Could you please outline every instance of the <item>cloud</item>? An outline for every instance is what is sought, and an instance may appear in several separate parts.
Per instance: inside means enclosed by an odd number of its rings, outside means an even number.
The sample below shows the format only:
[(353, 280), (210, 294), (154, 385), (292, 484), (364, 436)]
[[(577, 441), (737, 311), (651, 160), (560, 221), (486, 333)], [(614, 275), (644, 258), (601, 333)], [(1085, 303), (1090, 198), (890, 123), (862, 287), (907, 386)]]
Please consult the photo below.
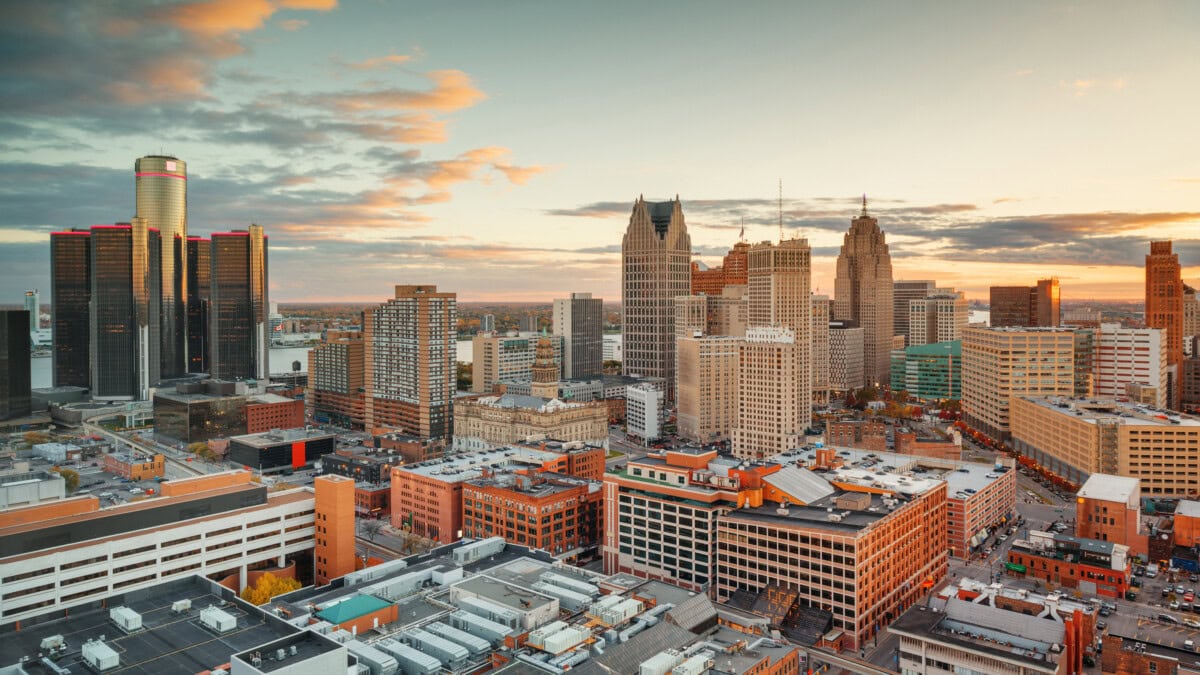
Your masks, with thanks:
[(413, 55), (405, 55), (391, 54), (389, 55), (368, 58), (361, 61), (353, 62), (347, 62), (335, 57), (334, 62), (341, 66), (356, 70), (375, 70), (393, 66), (409, 62), (413, 59)]
[(1076, 97), (1082, 97), (1095, 90), (1121, 91), (1127, 87), (1129, 80), (1125, 77), (1118, 77), (1111, 79), (1087, 78), (1080, 78), (1073, 80), (1060, 80), (1059, 86), (1069, 91)]
[(403, 88), (388, 88), (365, 91), (357, 89), (291, 97), (293, 101), (314, 107), (335, 109), (343, 112), (386, 111), (426, 111), (449, 112), (472, 106), (486, 98), (484, 93), (474, 86), (469, 75), (459, 70), (437, 70), (424, 75), (433, 85), (430, 89), (422, 90)]
[(150, 15), (165, 23), (182, 30), (210, 37), (232, 32), (248, 32), (261, 28), (265, 21), (278, 9), (270, 0), (202, 0), (198, 1), (166, 6)]
[(309, 22), (305, 20), (297, 19), (287, 19), (279, 22), (279, 25), (283, 30), (292, 32), (297, 31), (307, 26)]

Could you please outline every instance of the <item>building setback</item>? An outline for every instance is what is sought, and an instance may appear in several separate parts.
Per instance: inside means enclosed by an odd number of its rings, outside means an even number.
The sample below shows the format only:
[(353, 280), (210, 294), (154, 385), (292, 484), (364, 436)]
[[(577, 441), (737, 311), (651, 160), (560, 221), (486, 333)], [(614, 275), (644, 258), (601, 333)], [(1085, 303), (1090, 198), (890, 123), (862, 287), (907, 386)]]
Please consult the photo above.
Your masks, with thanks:
[(134, 218), (131, 223), (93, 226), (91, 230), (90, 265), (91, 278), (89, 356), (92, 371), (90, 385), (93, 398), (105, 400), (148, 400), (151, 386), (160, 380), (160, 322), (159, 261), (160, 237), (158, 231), (149, 227), (144, 218)]
[(266, 380), (270, 373), (269, 366), (268, 287), (267, 240), (260, 225), (251, 225), (247, 231), (214, 233), (212, 239), (209, 314), (209, 348), (211, 375), (223, 379), (243, 379)]
[(893, 284), (891, 260), (884, 232), (879, 228), (877, 219), (868, 215), (865, 195), (860, 216), (852, 220), (850, 230), (845, 236), (838, 259), (833, 312), (834, 320), (851, 321), (864, 330), (864, 375), (868, 385), (890, 380), (890, 356), (893, 335)]
[(691, 245), (678, 196), (674, 202), (646, 202), (640, 196), (634, 204), (628, 227), (622, 241), (622, 312), (623, 350), (622, 373), (626, 375), (664, 378), (668, 388), (667, 399), (674, 401), (675, 332), (674, 327), (674, 297), (691, 294)]
[(591, 293), (571, 293), (569, 298), (553, 300), (553, 334), (562, 337), (561, 378), (576, 378), (599, 377), (602, 372), (602, 351), (604, 316), (601, 298), (592, 298)]
[(51, 323), (53, 335), (53, 386), (72, 386), (86, 388), (90, 386), (91, 369), (89, 351), (91, 278), (90, 233), (82, 228), (51, 233), (51, 277), (53, 302)]
[(747, 256), (751, 244), (744, 241), (738, 241), (723, 258), (723, 265), (703, 270), (698, 262), (692, 262), (691, 284), (693, 293), (719, 297), (726, 286), (735, 285), (745, 285), (747, 281)]
[(368, 430), (393, 429), (424, 438), (451, 439), (453, 431), (453, 400), (456, 384), (456, 294), (437, 291), (434, 285), (396, 285), (394, 298), (364, 313), (366, 404), (366, 426)]

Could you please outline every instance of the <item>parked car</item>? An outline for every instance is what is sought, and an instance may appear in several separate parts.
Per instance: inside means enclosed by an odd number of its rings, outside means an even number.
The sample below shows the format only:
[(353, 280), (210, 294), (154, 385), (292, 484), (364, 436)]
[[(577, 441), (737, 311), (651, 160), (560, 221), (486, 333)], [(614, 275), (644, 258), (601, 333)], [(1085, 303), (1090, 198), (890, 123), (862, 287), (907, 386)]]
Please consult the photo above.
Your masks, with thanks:
[(1197, 583), (1200, 582), (1200, 575), (1196, 574), (1191, 574), (1189, 577), (1189, 581), (1193, 583)]
[(1172, 601), (1169, 605), (1169, 609), (1173, 610), (1177, 610), (1176, 611), (1180, 609), (1180, 603), (1177, 601)]
[(1179, 624), (1181, 623), (1179, 619), (1169, 614), (1161, 613), (1157, 615), (1157, 619), (1161, 622), (1169, 623), (1174, 624)]
[(1200, 629), (1200, 621), (1193, 619), (1184, 619), (1182, 623), (1187, 626), (1194, 628)]
[(1183, 601), (1190, 603), (1194, 601), (1195, 597), (1194, 592), (1190, 589), (1183, 595)]

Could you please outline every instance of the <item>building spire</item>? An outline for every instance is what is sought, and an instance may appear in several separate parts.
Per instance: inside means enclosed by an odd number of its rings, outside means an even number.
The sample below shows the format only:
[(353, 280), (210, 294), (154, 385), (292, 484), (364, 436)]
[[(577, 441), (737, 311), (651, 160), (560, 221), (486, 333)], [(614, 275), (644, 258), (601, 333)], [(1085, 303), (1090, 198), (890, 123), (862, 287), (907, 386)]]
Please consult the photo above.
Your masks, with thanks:
[(865, 193), (863, 193), (862, 200), (862, 207), (861, 216), (865, 218), (868, 214), (867, 207), (867, 197)]
[(782, 181), (780, 177), (778, 187), (778, 221), (780, 242), (782, 242), (784, 238), (783, 219), (783, 208), (782, 185)]

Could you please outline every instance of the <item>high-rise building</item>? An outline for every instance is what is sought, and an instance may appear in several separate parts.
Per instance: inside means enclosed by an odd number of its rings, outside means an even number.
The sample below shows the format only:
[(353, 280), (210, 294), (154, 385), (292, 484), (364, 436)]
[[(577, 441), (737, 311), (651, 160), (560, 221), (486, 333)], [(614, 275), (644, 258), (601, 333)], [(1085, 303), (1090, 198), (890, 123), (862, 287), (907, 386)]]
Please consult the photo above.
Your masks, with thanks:
[(29, 314), (26, 310), (0, 310), (0, 373), (4, 374), (0, 379), (0, 421), (29, 415), (31, 411), (31, 362)]
[(782, 240), (775, 245), (765, 242), (751, 247), (748, 256), (748, 323), (750, 327), (767, 327), (784, 328), (791, 331), (794, 340), (796, 373), (785, 377), (797, 388), (793, 400), (796, 407), (798, 431), (801, 435), (811, 422), (812, 389), (811, 262), (811, 250), (806, 239)]
[(480, 324), (480, 332), (486, 332), (490, 333), (495, 331), (495, 316), (491, 314), (486, 314), (481, 317)]
[(528, 313), (519, 317), (519, 331), (525, 333), (537, 332), (538, 328), (538, 316), (533, 313)]
[(709, 443), (728, 440), (732, 429), (737, 420), (738, 400), (737, 391), (740, 338), (728, 336), (703, 336), (678, 339), (677, 344), (678, 366), (677, 402), (678, 433), (681, 437), (700, 443)]
[(894, 306), (892, 269), (889, 251), (884, 232), (879, 228), (877, 219), (868, 215), (866, 199), (864, 195), (861, 215), (853, 220), (839, 253), (835, 283), (834, 319), (854, 322), (864, 330), (864, 374), (869, 385), (890, 380), (890, 352), (892, 347)]
[(967, 300), (962, 293), (950, 291), (935, 292), (924, 298), (910, 301), (908, 338), (906, 344), (910, 346), (961, 340), (961, 331), (968, 325), (969, 313)]
[(1200, 335), (1200, 297), (1198, 297), (1195, 289), (1185, 283), (1183, 286), (1183, 325), (1182, 334), (1185, 338)]
[(936, 292), (936, 281), (930, 280), (894, 280), (893, 285), (893, 329), (896, 335), (909, 336), (909, 324), (910, 302), (914, 300), (921, 300)]
[[(504, 382), (531, 382), (537, 346), (540, 336), (516, 336), (476, 335), (472, 340), (472, 384), (471, 391), (477, 393), (491, 393), (497, 384)], [(549, 337), (554, 351), (555, 364), (561, 364), (564, 340), (562, 336), (554, 335)]]
[(366, 403), (366, 425), (368, 430), (391, 428), (424, 438), (451, 439), (453, 429), (453, 399), (456, 387), (456, 293), (438, 292), (434, 285), (396, 285), (395, 298), (364, 312)]
[(187, 348), (189, 373), (209, 373), (209, 342), (210, 336), (209, 313), (212, 239), (197, 237), (187, 237)]
[(1168, 393), (1168, 406), (1177, 408), (1181, 397), (1180, 384), (1183, 349), (1184, 292), (1178, 255), (1172, 252), (1172, 241), (1151, 242), (1151, 252), (1145, 259), (1145, 322), (1148, 327), (1163, 329), (1166, 337), (1167, 360), (1171, 382)]
[(187, 322), (186, 301), (188, 296), (187, 281), (187, 178), (186, 163), (173, 156), (151, 155), (136, 159), (135, 165), (136, 216), (147, 221), (147, 227), (159, 230), (161, 246), (154, 266), (160, 277), (155, 283), (159, 297), (157, 304), (162, 308), (159, 315), (160, 327), (154, 331), (161, 341), (156, 351), (161, 363), (155, 368), (165, 377), (173, 377), (187, 372)]
[(829, 297), (825, 295), (813, 295), (811, 301), (811, 360), (812, 366), (811, 387), (813, 402), (819, 404), (826, 404), (829, 400), (831, 386), (830, 379), (830, 334), (829, 325), (831, 305)]
[(40, 295), (38, 289), (34, 289), (25, 291), (24, 300), (24, 308), (30, 315), (30, 332), (36, 332), (40, 326)]
[(808, 387), (798, 384), (797, 379), (808, 379), (809, 374), (793, 331), (782, 327), (750, 327), (744, 341), (740, 341), (737, 389), (737, 420), (731, 434), (733, 454), (741, 458), (760, 459), (772, 457), (799, 446), (811, 416), (811, 400), (799, 400)]
[(1060, 288), (1058, 278), (1040, 279), (1035, 286), (999, 286), (991, 287), (989, 292), (990, 310), (990, 326), (995, 327), (1052, 327), (1061, 325)]
[(1030, 328), (970, 326), (963, 331), (961, 389), (964, 418), (968, 424), (995, 438), (1006, 440), (1010, 437), (1009, 412), (1011, 399), (1022, 396), (1073, 396), (1076, 386), (1075, 331), (1067, 328), (1034, 327)]
[(864, 351), (865, 335), (864, 329), (850, 322), (840, 321), (830, 321), (828, 325), (829, 336), (829, 376), (830, 390), (838, 392), (846, 392), (862, 388), (865, 383)]
[(569, 298), (553, 300), (553, 334), (563, 337), (562, 356), (562, 376), (569, 379), (598, 377), (602, 374), (603, 336), (604, 317), (601, 298), (592, 298), (591, 293), (571, 293)]
[[(1127, 397), (1162, 408), (1167, 404), (1168, 373), (1165, 337), (1162, 330), (1150, 328), (1126, 328), (1118, 324), (1102, 324), (1094, 338), (1092, 390), (1094, 396), (1108, 398), (1123, 398)], [(1139, 392), (1139, 396), (1131, 397), (1131, 386)]]
[(161, 239), (159, 231), (149, 227), (145, 218), (133, 218), (131, 223), (92, 226), (90, 236), (90, 270), (91, 276), (89, 358), (91, 369), (90, 385), (92, 398), (107, 400), (148, 400), (151, 386), (160, 379), (160, 294), (158, 286)]
[(72, 386), (86, 388), (90, 386), (91, 369), (89, 351), (90, 336), (91, 262), (90, 248), (91, 242), (90, 232), (80, 228), (51, 233), (51, 274), (53, 350), (53, 386)]
[(738, 241), (726, 255), (721, 266), (703, 269), (698, 262), (692, 262), (692, 273), (691, 280), (693, 293), (702, 293), (711, 296), (720, 296), (723, 288), (730, 285), (745, 285), (747, 277), (747, 256), (750, 246), (748, 242)]
[(211, 375), (223, 379), (251, 379), (264, 380), (269, 376), (268, 281), (267, 240), (260, 225), (251, 225), (248, 231), (213, 233), (212, 238), (209, 313), (209, 352)]
[(310, 351), (308, 357), (308, 381), (305, 399), (308, 414), (315, 422), (326, 423), (331, 422), (340, 426), (361, 429), (365, 427), (364, 372), (364, 345), (362, 331), (328, 331), (321, 342)]
[(893, 391), (903, 390), (920, 399), (935, 400), (948, 399), (961, 400), (962, 367), (961, 363), (962, 341), (951, 341), (912, 346), (892, 351), (891, 387)]
[(639, 196), (633, 207), (630, 221), (622, 242), (622, 313), (623, 349), (622, 372), (626, 375), (664, 378), (668, 386), (668, 399), (674, 400), (675, 335), (674, 324), (674, 298), (691, 293), (691, 243), (678, 197), (673, 202), (647, 202)]

